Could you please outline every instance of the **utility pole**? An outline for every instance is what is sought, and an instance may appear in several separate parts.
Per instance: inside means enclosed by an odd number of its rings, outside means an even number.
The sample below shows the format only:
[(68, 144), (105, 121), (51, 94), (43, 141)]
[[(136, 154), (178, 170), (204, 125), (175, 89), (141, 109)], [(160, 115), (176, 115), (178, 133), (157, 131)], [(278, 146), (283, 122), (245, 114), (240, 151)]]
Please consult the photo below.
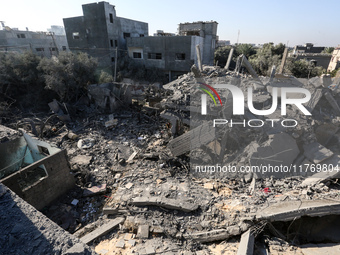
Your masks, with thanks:
[(118, 49), (116, 46), (115, 51), (115, 62), (114, 77), (114, 82), (116, 82), (117, 74), (117, 68), (118, 54)]

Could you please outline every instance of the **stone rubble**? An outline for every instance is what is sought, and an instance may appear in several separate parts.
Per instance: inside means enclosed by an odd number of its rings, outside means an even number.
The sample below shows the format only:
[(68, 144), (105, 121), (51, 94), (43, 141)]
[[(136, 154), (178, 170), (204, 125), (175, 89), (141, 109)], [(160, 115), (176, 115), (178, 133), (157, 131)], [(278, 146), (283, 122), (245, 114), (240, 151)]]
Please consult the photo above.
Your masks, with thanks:
[[(196, 134), (193, 127), (203, 128), (201, 123), (193, 123), (189, 113), (200, 112), (200, 108), (190, 103), (190, 99), (195, 93), (196, 79), (193, 73), (184, 74), (161, 89), (149, 88), (143, 92), (148, 101), (135, 100), (131, 107), (108, 113), (104, 110), (91, 106), (78, 108), (72, 122), (65, 125), (56, 119), (55, 126), (61, 127), (56, 135), (50, 131), (54, 126), (45, 127), (45, 139), (67, 149), (72, 171), (77, 181), (77, 187), (43, 211), (50, 219), (94, 248), (98, 254), (216, 254), (227, 254), (222, 250), (230, 250), (230, 254), (259, 254), (264, 251), (269, 251), (273, 254), (287, 254), (303, 248), (304, 240), (279, 233), (278, 227), (273, 225), (277, 221), (293, 221), (292, 217), (284, 218), (290, 211), (277, 209), (289, 204), (293, 207), (294, 215), (307, 217), (324, 216), (338, 214), (339, 192), (338, 173), (335, 169), (339, 164), (340, 95), (337, 90), (328, 89), (329, 80), (324, 78), (305, 80), (288, 77), (275, 78), (270, 82), (268, 77), (259, 77), (262, 84), (256, 83), (250, 76), (233, 73), (217, 67), (204, 67), (201, 76), (206, 84), (234, 84), (243, 90), (250, 85), (255, 89), (253, 100), (255, 108), (267, 109), (271, 107), (272, 88), (290, 86), (307, 88), (313, 96), (307, 107), (314, 115), (306, 116), (290, 105), (286, 117), (298, 121), (299, 125), (295, 129), (276, 126), (259, 129), (241, 128), (229, 129), (226, 144), (221, 144), (213, 132), (203, 140), (197, 139), (197, 147), (187, 147), (191, 135)], [(237, 174), (223, 175), (196, 174), (190, 171), (190, 159), (202, 158), (201, 146), (208, 148), (210, 158), (233, 166), (266, 164), (270, 162), (275, 165), (295, 166), (296, 171), (286, 175)], [(334, 172), (321, 174), (314, 166), (318, 164), (327, 164), (327, 168), (334, 168)], [(313, 205), (313, 201), (332, 201), (319, 209)], [(273, 119), (280, 119), (279, 110), (267, 117)], [(303, 212), (299, 212), (299, 203), (312, 205), (304, 207)], [(113, 228), (106, 228), (107, 224), (118, 219)], [(231, 116), (230, 108), (225, 107), (225, 116)], [(95, 104), (105, 107), (97, 96)], [(251, 113), (246, 111), (245, 118), (253, 118)], [(270, 214), (272, 205), (279, 212)], [(223, 93), (223, 99), (230, 97), (230, 93)], [(220, 115), (219, 110), (212, 109), (213, 114)], [(240, 238), (242, 247), (237, 253)], [(67, 136), (72, 131), (76, 136)]]

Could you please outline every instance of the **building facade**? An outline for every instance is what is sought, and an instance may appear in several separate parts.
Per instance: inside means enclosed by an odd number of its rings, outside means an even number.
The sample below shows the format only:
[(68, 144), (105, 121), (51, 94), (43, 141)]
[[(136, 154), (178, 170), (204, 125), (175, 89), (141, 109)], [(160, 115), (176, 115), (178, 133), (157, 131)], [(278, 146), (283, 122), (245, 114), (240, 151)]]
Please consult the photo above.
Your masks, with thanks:
[(289, 58), (290, 56), (296, 60), (305, 60), (312, 63), (316, 66), (320, 66), (325, 69), (327, 69), (329, 65), (331, 58), (331, 54), (323, 53), (322, 53), (325, 48), (326, 47), (316, 47), (311, 43), (307, 43), (303, 46), (298, 45), (294, 47), (293, 52), (289, 54)]
[(58, 55), (59, 52), (64, 51), (68, 51), (68, 45), (67, 40), (65, 35), (57, 35), (53, 32), (41, 32), (25, 31), (13, 29), (4, 26), (3, 30), (0, 30), (0, 51), (5, 52), (17, 52), (22, 53), (26, 51), (30, 51), (37, 55), (44, 57), (50, 57), (54, 55)]
[(179, 35), (182, 36), (198, 36), (202, 38), (203, 38), (203, 45), (201, 49), (202, 60), (202, 64), (209, 65), (213, 65), (214, 63), (214, 52), (216, 47), (217, 35), (217, 27), (218, 23), (216, 21), (206, 22), (198, 21), (200, 22), (187, 23), (183, 23), (179, 24), (179, 29), (178, 27)]
[(115, 7), (106, 2), (97, 2), (99, 3), (94, 3), (82, 5), (83, 12), (83, 16), (68, 18), (63, 18), (68, 43), (71, 51), (75, 52), (79, 51), (88, 53), (89, 55), (98, 59), (99, 66), (104, 67), (114, 66), (116, 55), (115, 50), (122, 51), (127, 50), (126, 42), (127, 38), (134, 37), (141, 37), (148, 36), (148, 25), (147, 23), (119, 17), (117, 17)]
[(199, 45), (201, 54), (202, 64), (209, 65), (213, 65), (216, 42), (217, 22), (196, 22), (192, 23), (179, 24), (179, 35), (175, 36), (168, 33), (157, 33), (157, 36), (136, 38), (128, 38), (127, 43), (129, 57), (142, 64), (148, 69), (157, 68), (164, 71), (169, 76), (169, 80), (175, 79), (179, 75), (189, 72), (192, 65), (194, 64), (198, 65), (196, 50), (196, 45)]

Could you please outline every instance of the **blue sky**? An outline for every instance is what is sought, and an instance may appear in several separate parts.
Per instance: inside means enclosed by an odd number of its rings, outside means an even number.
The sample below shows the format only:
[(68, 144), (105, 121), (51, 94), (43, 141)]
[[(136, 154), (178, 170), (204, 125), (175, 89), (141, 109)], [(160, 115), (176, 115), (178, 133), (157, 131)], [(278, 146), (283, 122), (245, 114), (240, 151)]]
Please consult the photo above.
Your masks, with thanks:
[[(293, 46), (299, 44), (301, 45), (311, 41), (316, 46), (337, 46), (340, 42), (340, 37), (338, 16), (339, 2), (335, 0), (328, 1), (304, 0), (270, 0), (245, 0), (241, 1), (219, 0), (204, 1), (200, 0), (174, 0), (170, 1), (150, 0), (139, 1), (133, 0), (113, 0), (108, 2), (116, 6), (117, 16), (143, 21), (149, 23), (149, 34), (151, 35), (157, 30), (176, 33), (179, 23), (198, 21), (209, 21), (213, 20), (218, 22), (218, 35), (221, 40), (229, 40), (235, 44), (240, 30), (239, 43), (261, 43), (272, 42), (276, 44), (280, 42)], [(22, 29), (28, 28), (33, 31), (45, 31), (51, 25), (63, 25), (63, 18), (82, 15), (82, 4), (94, 2), (95, 1), (71, 0), (17, 0), (4, 2), (0, 8), (0, 20), (5, 21), (7, 26)]]

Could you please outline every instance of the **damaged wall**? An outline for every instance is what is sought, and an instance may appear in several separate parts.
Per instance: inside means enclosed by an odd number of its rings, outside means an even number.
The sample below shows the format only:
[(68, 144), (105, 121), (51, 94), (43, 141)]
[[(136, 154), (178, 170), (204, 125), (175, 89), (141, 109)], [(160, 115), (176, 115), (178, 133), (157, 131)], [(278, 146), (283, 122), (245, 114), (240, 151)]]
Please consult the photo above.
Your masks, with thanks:
[[(62, 150), (52, 155), (37, 161), (36, 162), (1, 180), (1, 182), (12, 190), (22, 198), (39, 210), (46, 206), (61, 195), (74, 186), (74, 179), (70, 172), (70, 170), (67, 158), (66, 151)], [(22, 182), (26, 180), (23, 178), (43, 164), (47, 176), (41, 178), (29, 186), (23, 189), (20, 185), (19, 180)]]
[(43, 141), (33, 138), (23, 131), (23, 136), (14, 140), (10, 141), (6, 143), (0, 144), (0, 154), (2, 159), (0, 165), (0, 174), (1, 182), (7, 186), (32, 205), (38, 209), (41, 209), (50, 203), (68, 190), (74, 186), (74, 179), (70, 172), (67, 155), (65, 150), (61, 150)]

